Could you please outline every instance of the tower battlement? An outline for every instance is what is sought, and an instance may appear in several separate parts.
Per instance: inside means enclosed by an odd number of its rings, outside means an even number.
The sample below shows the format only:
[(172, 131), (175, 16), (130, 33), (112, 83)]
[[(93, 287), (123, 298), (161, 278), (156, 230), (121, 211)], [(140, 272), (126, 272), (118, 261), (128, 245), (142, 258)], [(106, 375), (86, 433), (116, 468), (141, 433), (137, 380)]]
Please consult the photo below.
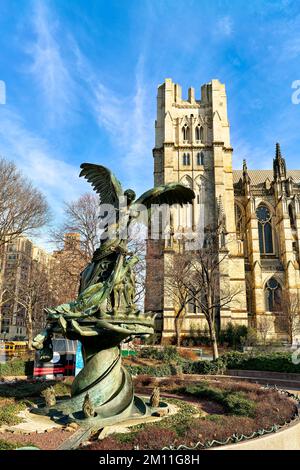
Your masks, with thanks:
[(173, 82), (171, 78), (166, 78), (164, 82), (158, 86), (158, 97), (164, 98), (165, 107), (176, 104), (179, 105), (191, 105), (206, 106), (212, 104), (213, 96), (217, 93), (226, 96), (225, 84), (222, 84), (218, 79), (214, 79), (200, 87), (199, 100), (197, 94), (194, 87), (189, 87), (187, 91), (187, 98), (185, 99), (183, 98), (182, 89), (181, 85)]

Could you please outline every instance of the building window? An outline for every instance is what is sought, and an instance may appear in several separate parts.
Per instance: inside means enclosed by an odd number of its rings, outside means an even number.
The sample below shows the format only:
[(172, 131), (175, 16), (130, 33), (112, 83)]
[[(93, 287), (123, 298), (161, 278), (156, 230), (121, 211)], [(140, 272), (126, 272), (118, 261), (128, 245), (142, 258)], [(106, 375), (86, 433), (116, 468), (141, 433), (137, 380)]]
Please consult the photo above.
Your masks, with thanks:
[(282, 290), (281, 286), (277, 280), (273, 277), (267, 282), (265, 290), (266, 298), (266, 310), (270, 312), (282, 312), (283, 308), (282, 303)]
[(203, 152), (198, 152), (197, 155), (197, 165), (204, 165), (204, 156)]
[(182, 133), (183, 141), (188, 141), (189, 139), (189, 127), (185, 124), (182, 129)]
[(188, 303), (188, 313), (192, 313), (196, 314), (197, 312), (197, 307), (195, 302), (192, 298)]
[(238, 204), (235, 204), (235, 215), (236, 231), (238, 239), (243, 240), (244, 230), (244, 221), (243, 212), (241, 208)]
[(260, 205), (257, 210), (256, 213), (258, 221), (259, 241), (260, 251), (261, 255), (270, 255), (274, 254), (273, 230), (272, 227), (272, 219), (270, 211), (265, 205)]
[(186, 166), (190, 165), (190, 154), (186, 153), (188, 154), (184, 153), (183, 156), (183, 165)]
[(290, 218), (290, 222), (292, 230), (297, 230), (296, 215), (295, 211), (295, 207), (294, 207), (293, 203), (290, 203), (288, 207), (289, 216)]
[(196, 141), (201, 141), (202, 143), (203, 139), (203, 127), (199, 125), (198, 125), (195, 130), (195, 135)]

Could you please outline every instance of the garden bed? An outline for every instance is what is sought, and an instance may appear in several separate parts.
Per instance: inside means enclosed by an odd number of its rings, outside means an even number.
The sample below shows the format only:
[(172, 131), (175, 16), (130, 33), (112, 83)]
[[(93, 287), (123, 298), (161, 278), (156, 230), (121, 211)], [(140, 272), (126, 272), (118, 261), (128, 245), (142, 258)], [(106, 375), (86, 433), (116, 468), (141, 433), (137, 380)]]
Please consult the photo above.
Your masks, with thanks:
[(179, 410), (177, 414), (163, 419), (155, 424), (145, 424), (132, 427), (128, 433), (110, 435), (102, 440), (98, 440), (98, 433), (93, 436), (89, 445), (83, 447), (84, 450), (123, 450), (138, 449), (145, 450), (150, 449), (175, 448), (181, 446), (204, 448), (228, 442), (238, 436), (250, 436), (254, 437), (265, 432), (274, 431), (297, 417), (298, 411), (298, 405), (295, 400), (279, 393), (273, 389), (264, 389), (257, 385), (241, 382), (233, 382), (229, 380), (205, 379), (188, 383), (184, 380), (178, 378), (158, 380), (150, 377), (139, 377), (135, 381), (136, 391), (142, 393), (149, 393), (150, 389), (159, 383), (161, 394), (168, 402), (177, 404)]
[[(61, 381), (53, 380), (21, 380), (10, 383), (0, 383), (0, 450), (10, 450), (25, 446), (35, 446), (44, 450), (54, 450), (64, 441), (70, 437), (72, 430), (60, 429), (49, 429), (45, 432), (38, 432), (22, 433), (17, 429), (12, 427), (19, 424), (23, 421), (21, 412), (35, 404), (41, 402), (42, 398), (40, 396), (42, 391), (51, 386), (55, 389), (57, 398), (70, 395), (70, 379), (60, 380)], [(9, 427), (10, 431), (5, 430)]]

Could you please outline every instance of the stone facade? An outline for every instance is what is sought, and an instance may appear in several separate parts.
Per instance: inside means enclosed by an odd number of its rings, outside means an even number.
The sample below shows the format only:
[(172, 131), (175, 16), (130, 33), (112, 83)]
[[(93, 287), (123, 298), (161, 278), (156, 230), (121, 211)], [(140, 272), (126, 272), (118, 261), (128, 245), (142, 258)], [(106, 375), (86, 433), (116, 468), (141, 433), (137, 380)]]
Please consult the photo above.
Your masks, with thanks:
[[(155, 123), (154, 172), (154, 185), (180, 181), (194, 190), (196, 197), (192, 205), (184, 208), (172, 208), (170, 232), (185, 233), (188, 229), (198, 234), (204, 231), (204, 227), (215, 224), (221, 214), (226, 226), (226, 248), (228, 255), (222, 263), (220, 274), (220, 288), (239, 293), (230, 304), (221, 310), (219, 321), (222, 329), (229, 322), (248, 325), (250, 318), (255, 327), (260, 315), (267, 314), (274, 321), (270, 334), (276, 334), (276, 314), (267, 311), (266, 304), (279, 295), (273, 287), (277, 281), (281, 289), (285, 288), (298, 295), (299, 288), (298, 241), (300, 234), (300, 208), (298, 196), (300, 192), (300, 170), (288, 172), (278, 145), (273, 171), (248, 171), (245, 162), (243, 170), (237, 171), (232, 170), (232, 148), (230, 142), (230, 131), (227, 113), (227, 99), (225, 86), (215, 79), (201, 87), (201, 99), (197, 101), (193, 87), (188, 90), (188, 100), (182, 98), (181, 87), (169, 78), (158, 88), (157, 105), (157, 118)], [(166, 291), (165, 280), (166, 267), (174, 253), (180, 249), (180, 242), (175, 238), (170, 241), (148, 240), (145, 309), (158, 313), (158, 326), (164, 337), (174, 336), (174, 306)], [(205, 322), (203, 314), (186, 311), (182, 333), (188, 335), (193, 328), (205, 329)], [(259, 227), (257, 209), (265, 203), (270, 212), (271, 233), (268, 226)], [(271, 254), (263, 252), (262, 245), (269, 242), (269, 236), (274, 237)], [(266, 216), (264, 208), (259, 217)]]

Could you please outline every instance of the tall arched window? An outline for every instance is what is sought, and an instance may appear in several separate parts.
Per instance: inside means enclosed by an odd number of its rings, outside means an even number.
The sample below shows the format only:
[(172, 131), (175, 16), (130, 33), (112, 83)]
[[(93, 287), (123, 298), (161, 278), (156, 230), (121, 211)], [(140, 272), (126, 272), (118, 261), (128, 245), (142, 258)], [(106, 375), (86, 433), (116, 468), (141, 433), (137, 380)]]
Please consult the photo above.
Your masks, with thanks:
[(189, 139), (189, 126), (188, 128), (187, 124), (185, 124), (182, 129), (182, 136), (184, 141), (188, 141)]
[(289, 214), (290, 220), (290, 222), (292, 230), (297, 230), (296, 216), (294, 204), (292, 203), (290, 203), (288, 207)]
[(244, 236), (244, 218), (243, 213), (241, 207), (237, 204), (235, 204), (235, 215), (236, 229), (237, 237), (241, 240), (243, 240)]
[(258, 221), (259, 238), (259, 242), (260, 250), (261, 255), (270, 255), (274, 254), (274, 245), (273, 236), (272, 221), (272, 217), (270, 211), (266, 205), (260, 205), (257, 210), (256, 213)]
[(266, 310), (270, 312), (277, 312), (279, 313), (283, 311), (282, 298), (282, 290), (281, 286), (277, 280), (276, 278), (272, 277), (267, 283), (265, 288), (266, 306)]
[(201, 141), (202, 143), (203, 139), (203, 127), (199, 125), (195, 128), (195, 137), (196, 141)]
[(203, 152), (198, 152), (197, 155), (197, 165), (204, 165), (204, 156)]

